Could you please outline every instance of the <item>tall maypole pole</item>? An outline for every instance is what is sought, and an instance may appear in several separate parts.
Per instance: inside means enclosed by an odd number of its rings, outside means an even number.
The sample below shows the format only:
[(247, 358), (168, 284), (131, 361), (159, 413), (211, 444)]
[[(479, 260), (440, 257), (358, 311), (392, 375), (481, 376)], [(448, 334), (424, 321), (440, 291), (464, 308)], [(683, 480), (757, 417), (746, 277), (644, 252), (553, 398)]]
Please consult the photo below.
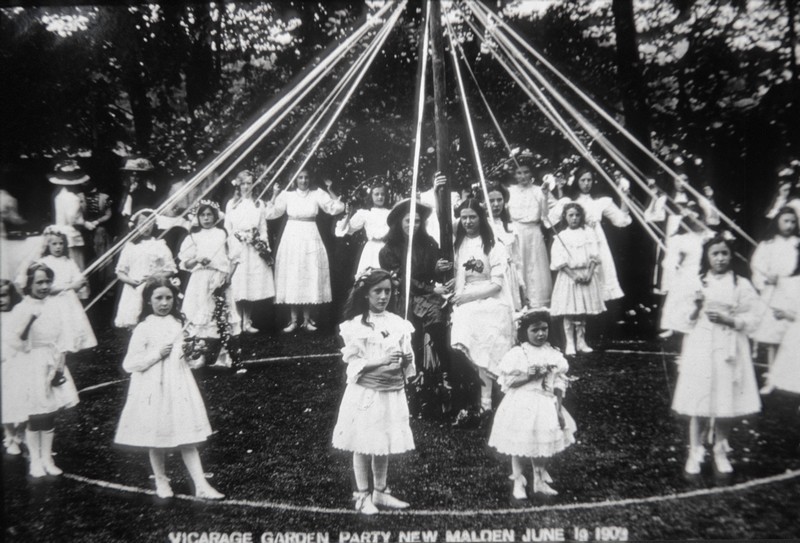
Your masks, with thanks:
[(451, 184), (447, 122), (445, 106), (445, 70), (441, 15), (442, 4), (440, 0), (425, 0), (431, 4), (429, 23), (430, 27), (434, 100), (434, 117), (436, 144), (437, 170), (446, 176), (448, 180), (446, 184), (436, 189), (437, 213), (440, 229), (440, 246), (444, 257), (452, 261), (454, 252), (453, 245), (453, 228), (452, 219)]

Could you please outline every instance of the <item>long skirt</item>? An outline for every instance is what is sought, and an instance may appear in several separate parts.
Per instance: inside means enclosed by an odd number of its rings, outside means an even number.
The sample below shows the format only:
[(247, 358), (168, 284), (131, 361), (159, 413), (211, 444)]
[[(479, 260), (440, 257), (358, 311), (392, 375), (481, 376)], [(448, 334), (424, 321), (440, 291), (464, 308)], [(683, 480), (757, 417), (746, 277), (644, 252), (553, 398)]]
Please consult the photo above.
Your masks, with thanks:
[(275, 276), (276, 292), (275, 303), (296, 305), (328, 303), (332, 301), (329, 263), (327, 253), (315, 222), (288, 219), (276, 255)]
[(547, 247), (540, 223), (527, 223), (515, 222), (520, 240), (520, 250), (522, 262), (522, 266), (528, 299), (532, 308), (549, 306), (553, 287)]

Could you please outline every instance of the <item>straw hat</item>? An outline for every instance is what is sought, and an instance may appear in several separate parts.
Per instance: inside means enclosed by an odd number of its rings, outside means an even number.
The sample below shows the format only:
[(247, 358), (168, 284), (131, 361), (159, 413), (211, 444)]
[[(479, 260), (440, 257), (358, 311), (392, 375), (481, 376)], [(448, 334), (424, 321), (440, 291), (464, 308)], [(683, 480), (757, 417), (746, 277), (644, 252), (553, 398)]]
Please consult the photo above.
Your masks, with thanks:
[(56, 165), (53, 173), (48, 175), (49, 182), (56, 185), (69, 186), (79, 185), (85, 183), (91, 178), (81, 169), (76, 160), (72, 159), (68, 159), (60, 162)]
[(121, 169), (127, 171), (134, 171), (143, 172), (152, 171), (154, 167), (151, 161), (144, 157), (127, 157)]
[[(386, 222), (390, 226), (399, 221), (406, 215), (410, 213), (411, 201), (409, 197), (396, 203), (387, 216)], [(416, 212), (419, 214), (421, 221), (425, 221), (429, 217), (433, 210), (428, 206), (417, 201), (416, 208)]]

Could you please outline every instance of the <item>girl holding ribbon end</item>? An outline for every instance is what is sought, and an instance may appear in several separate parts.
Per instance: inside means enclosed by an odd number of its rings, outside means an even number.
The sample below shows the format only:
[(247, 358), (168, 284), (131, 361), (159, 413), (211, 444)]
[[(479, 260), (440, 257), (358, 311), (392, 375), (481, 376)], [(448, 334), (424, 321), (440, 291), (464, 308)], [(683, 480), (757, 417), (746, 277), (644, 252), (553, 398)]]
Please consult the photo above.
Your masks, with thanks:
[(689, 453), (685, 468), (686, 475), (699, 475), (705, 454), (702, 438), (706, 432), (712, 432), (714, 466), (719, 474), (728, 474), (734, 471), (727, 455), (730, 450), (728, 438), (733, 423), (736, 419), (759, 412), (761, 407), (748, 337), (757, 327), (762, 313), (761, 302), (752, 284), (731, 270), (732, 249), (730, 240), (719, 234), (705, 243), (694, 301), (688, 311), (691, 328), (684, 340), (679, 365), (679, 373), (671, 408), (677, 413), (690, 417), (689, 430)]
[[(387, 483), (387, 476), (389, 455), (403, 453), (414, 449), (414, 442), (409, 423), (409, 412), (404, 388), (407, 380), (416, 374), (411, 339), (413, 327), (408, 321), (386, 310), (397, 282), (387, 270), (367, 268), (357, 280), (346, 303), (344, 314), (345, 320), (340, 326), (343, 360), (347, 366), (347, 385), (341, 403), (332, 441), (334, 448), (352, 452), (356, 490), (354, 494), (356, 511), (368, 515), (378, 513), (378, 507), (393, 509), (406, 509), (410, 505), (392, 496)], [(370, 466), (372, 470), (372, 493), (369, 478)]]

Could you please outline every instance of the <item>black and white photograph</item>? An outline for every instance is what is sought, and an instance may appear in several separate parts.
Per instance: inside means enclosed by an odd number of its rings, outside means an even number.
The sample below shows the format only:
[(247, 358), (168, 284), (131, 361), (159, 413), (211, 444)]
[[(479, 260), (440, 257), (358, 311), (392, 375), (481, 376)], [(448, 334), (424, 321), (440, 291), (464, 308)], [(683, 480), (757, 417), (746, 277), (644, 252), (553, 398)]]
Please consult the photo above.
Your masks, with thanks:
[(298, 0), (217, 2), (152, 2), (0, 4), (0, 328), (3, 536), (9, 542), (318, 543), (471, 543), (565, 541), (800, 540), (800, 4), (795, 0)]

